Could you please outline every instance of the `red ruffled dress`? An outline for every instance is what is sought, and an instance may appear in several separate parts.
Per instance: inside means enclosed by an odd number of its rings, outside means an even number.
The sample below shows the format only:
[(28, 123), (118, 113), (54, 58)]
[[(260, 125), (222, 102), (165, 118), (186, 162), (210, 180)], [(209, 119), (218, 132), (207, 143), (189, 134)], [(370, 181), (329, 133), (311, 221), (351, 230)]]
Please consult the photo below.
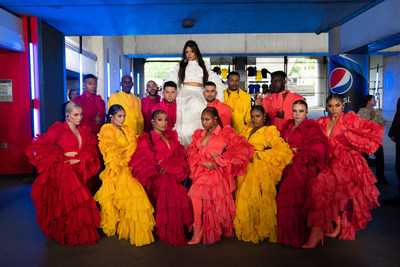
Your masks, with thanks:
[[(250, 158), (254, 152), (254, 147), (248, 143), (244, 137), (238, 136), (230, 126), (221, 127), (217, 126), (208, 141), (207, 145), (203, 148), (202, 143), (206, 130), (197, 129), (192, 137), (192, 142), (188, 148), (188, 159), (190, 170), (190, 177), (193, 182), (188, 195), (202, 199), (203, 206), (203, 234), (202, 239), (204, 244), (211, 244), (222, 239), (220, 237), (229, 237), (234, 235), (233, 228), (233, 221), (235, 217), (235, 206), (232, 193), (235, 189), (235, 176), (244, 174)], [(215, 160), (215, 171), (203, 166), (203, 162), (213, 162), (211, 153), (221, 154)]]
[[(40, 135), (26, 148), (25, 152), (32, 164), (36, 166), (40, 174), (33, 184), (31, 196), (37, 213), (37, 222), (46, 237), (71, 246), (79, 244), (94, 245), (99, 238), (98, 229), (100, 221), (100, 213), (93, 198), (84, 182), (97, 173), (100, 168), (96, 137), (90, 133), (90, 129), (83, 126), (77, 126), (82, 140), (81, 148), (75, 135), (70, 129), (67, 123), (56, 122), (49, 129), (47, 133)], [(77, 152), (77, 156), (71, 157), (63, 156), (65, 152)], [(78, 158), (80, 162), (72, 165), (64, 161)]]
[(156, 236), (161, 240), (177, 247), (187, 245), (188, 240), (185, 236), (184, 230), (184, 226), (189, 227), (193, 222), (193, 216), (187, 195), (187, 189), (181, 184), (188, 175), (188, 169), (184, 147), (179, 143), (176, 131), (167, 128), (163, 133), (169, 142), (170, 149), (158, 134), (153, 131), (143, 134), (138, 138), (136, 151), (133, 155), (129, 164), (132, 168), (132, 176), (136, 178), (145, 187), (149, 197), (155, 208), (156, 230)]
[(282, 128), (281, 135), (289, 144), (291, 148), (296, 148), (297, 150), (292, 160), (292, 164), (288, 165), (284, 171), (282, 180), (279, 186), (279, 191), (276, 199), (277, 209), (277, 227), (278, 241), (283, 244), (297, 248), (301, 247), (308, 239), (310, 232), (307, 223), (309, 210), (312, 206), (311, 193), (313, 182), (316, 177), (325, 167), (328, 156), (329, 146), (327, 137), (321, 131), (317, 123), (313, 120), (307, 118), (292, 130), (294, 123), (293, 119), (288, 120)]
[[(377, 181), (364, 158), (362, 157), (362, 153), (373, 154), (382, 143), (382, 138), (385, 132), (385, 128), (373, 122), (361, 118), (352, 111), (346, 114), (342, 113), (328, 136), (330, 147), (329, 159), (327, 167), (318, 175), (313, 184), (312, 193), (313, 205), (312, 210), (309, 214), (308, 224), (310, 227), (315, 226), (321, 226), (323, 232), (329, 233), (333, 232), (332, 220), (335, 220), (340, 214), (342, 228), (339, 239), (354, 240), (357, 229), (358, 230), (366, 228), (367, 222), (372, 220), (370, 210), (379, 206), (377, 199), (380, 193), (374, 185)], [(327, 135), (327, 127), (331, 116), (319, 118), (317, 121), (324, 134)]]

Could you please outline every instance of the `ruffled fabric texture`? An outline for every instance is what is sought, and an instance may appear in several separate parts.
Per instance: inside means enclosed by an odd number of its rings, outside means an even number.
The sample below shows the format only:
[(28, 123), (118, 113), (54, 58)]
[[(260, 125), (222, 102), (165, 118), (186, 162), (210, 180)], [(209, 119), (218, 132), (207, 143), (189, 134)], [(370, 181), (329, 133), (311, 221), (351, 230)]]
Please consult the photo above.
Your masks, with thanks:
[(156, 231), (157, 238), (174, 246), (186, 246), (188, 241), (184, 232), (184, 226), (188, 227), (193, 221), (193, 216), (187, 194), (187, 189), (181, 184), (188, 175), (188, 168), (184, 149), (177, 139), (177, 135), (175, 131), (168, 129), (162, 132), (169, 142), (170, 150), (159, 135), (151, 131), (150, 134), (145, 133), (138, 138), (138, 146), (129, 163), (132, 169), (132, 175), (145, 187), (149, 197), (155, 207)]
[[(208, 106), (204, 98), (202, 87), (198, 87), (190, 86), (178, 83), (178, 75), (180, 63), (179, 63), (175, 65), (174, 69), (170, 71), (165, 80), (166, 81), (173, 81), (178, 84), (178, 93), (176, 100), (177, 106), (177, 110), (175, 128), (173, 128), (177, 131), (180, 143), (186, 148), (192, 141), (191, 137), (196, 129), (203, 128), (201, 122), (201, 112)], [(185, 70), (185, 77), (184, 82), (194, 82), (202, 84), (203, 82), (203, 70), (196, 61), (189, 61)], [(208, 62), (204, 62), (209, 76), (207, 80), (216, 83), (217, 97), (222, 103), (224, 100), (223, 90), (227, 87), (222, 84), (222, 80), (212, 71)]]
[(102, 185), (94, 198), (100, 205), (101, 222), (100, 227), (107, 236), (119, 235), (119, 239), (123, 238), (129, 240), (132, 245), (140, 246), (149, 244), (155, 241), (152, 233), (155, 223), (153, 215), (154, 210), (142, 185), (133, 177), (128, 163), (136, 147), (136, 137), (133, 131), (126, 125), (122, 126), (122, 131), (110, 124), (105, 124), (101, 129), (98, 135), (99, 141), (99, 147), (104, 159), (105, 169), (99, 176), (102, 181)]
[(196, 129), (202, 128), (201, 118), (201, 114), (203, 110), (207, 107), (206, 101), (203, 95), (202, 87), (197, 87), (182, 85), (181, 89), (176, 99), (177, 109), (175, 128), (174, 128), (177, 132), (180, 143), (186, 147), (192, 142), (191, 137)]
[[(233, 222), (235, 215), (235, 206), (232, 194), (235, 188), (234, 176), (239, 175), (244, 173), (250, 157), (254, 152), (254, 148), (246, 142), (245, 138), (238, 136), (230, 126), (226, 126), (219, 131), (220, 139), (216, 139), (210, 138), (206, 147), (201, 146), (204, 136), (202, 134), (205, 130), (196, 130), (193, 136), (193, 140), (188, 149), (188, 160), (191, 172), (190, 177), (193, 182), (188, 195), (202, 199), (203, 207), (203, 226), (202, 224), (203, 234), (202, 239), (204, 244), (211, 244), (223, 238), (233, 236)], [(210, 151), (209, 147), (220, 145), (223, 152), (220, 156), (216, 157), (214, 163), (211, 154), (217, 151)], [(203, 162), (213, 162), (216, 170), (211, 170), (203, 166)], [(211, 144), (215, 140), (220, 141), (220, 144)]]
[[(342, 223), (342, 229), (339, 239), (354, 240), (356, 231), (361, 229), (365, 229), (368, 221), (372, 220), (370, 210), (379, 206), (377, 199), (379, 194), (378, 190), (374, 185), (376, 179), (362, 156), (362, 153), (372, 154), (382, 143), (382, 138), (385, 128), (373, 122), (362, 119), (357, 115), (352, 112), (341, 115), (332, 130), (329, 137), (329, 141), (331, 148), (328, 165), (317, 177), (312, 188), (313, 209), (309, 216), (308, 223), (309, 226), (321, 226), (322, 230), (328, 233), (333, 231), (332, 221), (341, 215)], [(325, 134), (326, 132), (330, 116), (318, 119), (318, 123)]]
[(253, 128), (253, 125), (246, 125), (241, 135), (248, 138), (248, 142), (254, 146), (255, 150), (253, 157), (253, 162), (250, 162), (244, 175), (237, 177), (236, 204), (236, 216), (234, 221), (237, 238), (242, 241), (257, 243), (267, 238), (272, 242), (277, 242), (277, 234), (276, 229), (277, 225), (276, 214), (277, 210), (275, 201), (276, 193), (276, 186), (281, 178), (283, 169), (291, 161), (293, 154), (289, 146), (281, 137), (275, 126), (265, 126), (256, 131), (253, 135), (249, 136)]
[(308, 215), (309, 211), (312, 206), (311, 191), (314, 180), (319, 172), (325, 167), (328, 156), (329, 148), (328, 140), (319, 128), (317, 123), (314, 120), (306, 119), (298, 126), (293, 131), (294, 120), (290, 119), (283, 127), (281, 135), (289, 144), (291, 148), (296, 148), (297, 152), (295, 153), (291, 164), (286, 167), (284, 171), (282, 180), (279, 186), (279, 191), (276, 199), (277, 209), (277, 216), (278, 228), (277, 226), (278, 242), (283, 244), (297, 248), (301, 247), (308, 239), (310, 232), (307, 223)]
[[(85, 180), (96, 174), (100, 167), (98, 151), (96, 146), (97, 142), (95, 138), (86, 127), (78, 126), (82, 141), (80, 149), (77, 139), (66, 123), (62, 124), (57, 122), (49, 128), (47, 133), (37, 136), (25, 151), (31, 163), (37, 167), (39, 175), (33, 184), (31, 195), (37, 214), (37, 222), (47, 238), (72, 246), (80, 244), (87, 245), (94, 245), (99, 238), (97, 228), (100, 222), (100, 214), (92, 197), (85, 184)], [(73, 152), (79, 152), (75, 157), (65, 157), (63, 152)], [(63, 162), (70, 159), (80, 159), (80, 162), (72, 165), (68, 162)]]

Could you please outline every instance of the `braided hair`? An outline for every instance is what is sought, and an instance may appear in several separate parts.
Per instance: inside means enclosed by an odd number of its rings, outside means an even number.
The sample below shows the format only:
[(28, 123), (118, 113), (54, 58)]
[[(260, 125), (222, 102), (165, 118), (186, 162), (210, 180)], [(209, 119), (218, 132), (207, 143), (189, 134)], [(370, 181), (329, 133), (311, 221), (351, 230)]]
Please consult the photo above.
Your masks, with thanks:
[(337, 94), (332, 94), (328, 96), (326, 100), (326, 104), (330, 103), (328, 102), (331, 101), (333, 99), (334, 99), (342, 103), (343, 103), (343, 97), (341, 95)]

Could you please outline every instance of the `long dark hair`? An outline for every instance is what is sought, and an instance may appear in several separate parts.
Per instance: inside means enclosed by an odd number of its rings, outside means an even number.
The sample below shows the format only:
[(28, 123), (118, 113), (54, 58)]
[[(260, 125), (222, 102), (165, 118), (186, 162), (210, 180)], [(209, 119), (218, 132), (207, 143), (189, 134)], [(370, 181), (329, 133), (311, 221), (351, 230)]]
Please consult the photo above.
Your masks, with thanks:
[(106, 123), (110, 123), (111, 121), (111, 120), (110, 116), (113, 115), (117, 114), (120, 110), (124, 110), (125, 111), (123, 107), (122, 106), (118, 104), (115, 104), (111, 106), (110, 107), (108, 111)]
[(203, 70), (203, 84), (205, 84), (208, 80), (208, 74), (202, 55), (196, 42), (192, 40), (190, 40), (185, 43), (182, 54), (182, 58), (180, 62), (179, 70), (178, 75), (178, 85), (184, 84), (183, 83), (185, 78), (185, 71), (188, 64), (188, 58), (187, 60), (186, 55), (185, 51), (187, 47), (190, 47), (196, 55), (196, 58), (199, 65)]
[(202, 112), (202, 114), (207, 113), (208, 113), (214, 117), (218, 118), (216, 120), (220, 127), (223, 128), (223, 126), (222, 121), (220, 117), (217, 109), (213, 107), (209, 107), (205, 108)]
[(370, 94), (366, 95), (365, 95), (362, 100), (360, 107), (361, 108), (365, 108), (368, 102), (373, 98), (375, 97), (372, 95), (368, 95)]

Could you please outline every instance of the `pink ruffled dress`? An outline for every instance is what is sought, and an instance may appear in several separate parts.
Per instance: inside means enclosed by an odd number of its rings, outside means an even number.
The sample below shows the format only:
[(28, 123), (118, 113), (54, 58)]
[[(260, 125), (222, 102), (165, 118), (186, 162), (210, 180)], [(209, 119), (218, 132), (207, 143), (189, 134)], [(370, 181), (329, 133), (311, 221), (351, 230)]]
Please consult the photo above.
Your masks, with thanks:
[[(207, 130), (197, 129), (192, 137), (192, 142), (188, 148), (188, 159), (190, 170), (190, 177), (193, 182), (188, 195), (202, 199), (203, 205), (203, 234), (202, 239), (204, 244), (211, 244), (224, 238), (233, 236), (233, 221), (235, 217), (235, 204), (231, 193), (235, 190), (235, 182), (234, 177), (245, 173), (247, 165), (251, 156), (254, 152), (254, 147), (248, 143), (244, 137), (238, 136), (230, 126), (221, 127), (217, 126), (205, 147), (201, 145)], [(221, 155), (215, 158), (215, 171), (203, 166), (203, 162), (213, 162), (211, 153), (215, 153)]]
[[(365, 229), (368, 221), (372, 220), (370, 210), (379, 206), (377, 198), (380, 193), (374, 185), (377, 181), (367, 164), (366, 160), (362, 157), (362, 153), (373, 154), (382, 143), (382, 138), (385, 132), (385, 128), (373, 122), (361, 118), (353, 112), (345, 113), (341, 114), (328, 137), (330, 146), (330, 151), (328, 165), (316, 178), (313, 185), (312, 192), (313, 205), (308, 220), (308, 226), (321, 226), (323, 232), (330, 233), (334, 231), (332, 221), (341, 216), (342, 231), (338, 239), (355, 240), (356, 230)], [(317, 122), (325, 135), (327, 135), (327, 127), (331, 116), (319, 118)]]

